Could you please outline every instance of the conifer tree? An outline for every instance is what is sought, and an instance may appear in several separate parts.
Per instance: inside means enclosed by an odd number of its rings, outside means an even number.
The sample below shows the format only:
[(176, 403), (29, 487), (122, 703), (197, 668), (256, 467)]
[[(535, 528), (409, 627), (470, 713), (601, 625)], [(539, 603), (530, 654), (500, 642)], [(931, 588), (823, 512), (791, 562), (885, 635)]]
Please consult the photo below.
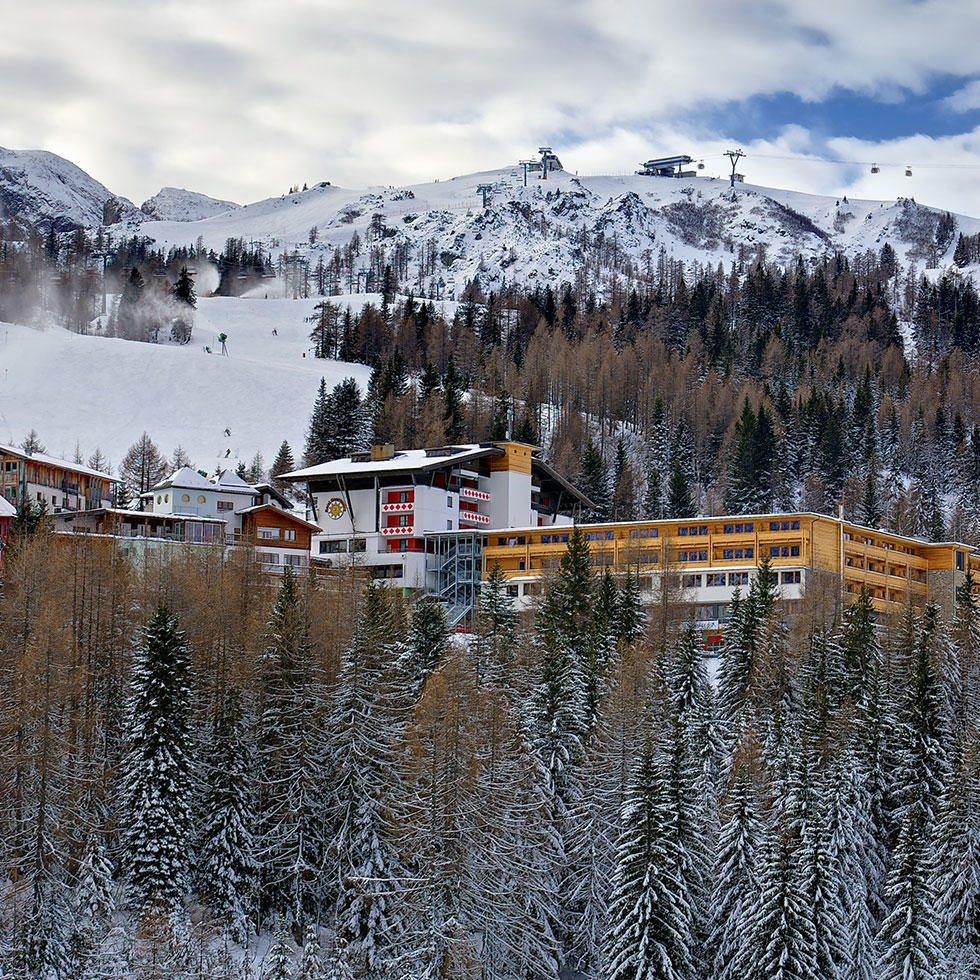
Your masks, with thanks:
[(207, 775), (203, 804), (203, 828), (198, 849), (198, 880), (201, 895), (228, 927), (230, 935), (239, 943), (244, 942), (253, 908), (256, 871), (254, 852), (255, 813), (251, 781), (254, 774), (239, 695), (232, 690), (228, 696), (224, 712), (215, 725), (206, 767)]
[(258, 663), (260, 693), (257, 764), (258, 790), (256, 851), (261, 864), (260, 895), (262, 911), (276, 915), (301, 940), (307, 923), (315, 917), (321, 901), (321, 871), (326, 853), (326, 819), (322, 799), (326, 774), (325, 746), (322, 735), (322, 692), (311, 638), (308, 608), (297, 581), (287, 565), (267, 629), (267, 643)]
[(593, 502), (594, 506), (589, 515), (592, 520), (599, 521), (609, 520), (610, 514), (610, 496), (608, 484), (608, 479), (600, 451), (590, 437), (583, 453), (581, 463), (581, 477), (580, 484), (583, 492)]
[(333, 426), (332, 415), (331, 396), (327, 389), (325, 378), (321, 378), (309, 425), (303, 463), (308, 467), (322, 464), (330, 459), (330, 443)]
[(279, 478), (285, 473), (291, 472), (296, 468), (291, 449), (287, 441), (283, 440), (270, 470), (270, 479), (273, 485), (282, 492), (290, 492), (292, 489), (291, 485), (285, 483)]
[(692, 518), (697, 514), (687, 476), (679, 459), (675, 459), (669, 484), (665, 516), (676, 519)]
[(446, 438), (449, 443), (456, 443), (462, 438), (464, 429), (463, 420), (463, 395), (465, 390), (463, 381), (458, 372), (452, 355), (450, 355), (443, 381), (443, 419)]
[(429, 675), (438, 665), (445, 654), (448, 637), (444, 606), (433, 598), (423, 598), (417, 604), (412, 618), (408, 646), (406, 653), (406, 671), (411, 683), (413, 694), (417, 696)]
[(285, 931), (279, 931), (270, 947), (262, 966), (262, 980), (293, 980), (292, 963), (292, 955)]
[(514, 654), (516, 639), (517, 616), (512, 599), (506, 594), (507, 579), (499, 563), (495, 561), (491, 566), (484, 581), (480, 584), (479, 601), (474, 624), (474, 654), (478, 669), (482, 672), (486, 671), (488, 678), (498, 684), (504, 684)]
[(639, 761), (622, 814), (623, 830), (617, 848), (616, 869), (610, 903), (611, 927), (608, 958), (610, 980), (683, 980), (694, 975), (691, 959), (691, 930), (692, 912), (687, 891), (677, 871), (681, 848), (675, 836), (665, 770), (648, 744)]
[(366, 590), (357, 629), (341, 663), (340, 685), (330, 718), (335, 807), (333, 826), (337, 828), (332, 845), (338, 889), (335, 912), (337, 935), (343, 941), (346, 961), (358, 975), (383, 972), (396, 957), (405, 926), (403, 905), (398, 901), (402, 871), (394, 838), (392, 805), (395, 794), (395, 743), (404, 723), (405, 711), (399, 680), (392, 667), (401, 660), (402, 648), (386, 588), (372, 584)]
[(190, 718), (190, 656), (176, 616), (161, 605), (145, 629), (135, 661), (127, 724), (129, 746), (124, 779), (127, 820), (124, 835), (128, 880), (137, 908), (143, 913), (154, 909), (167, 916), (176, 912), (179, 901), (187, 890), (188, 848), (190, 842), (192, 773)]

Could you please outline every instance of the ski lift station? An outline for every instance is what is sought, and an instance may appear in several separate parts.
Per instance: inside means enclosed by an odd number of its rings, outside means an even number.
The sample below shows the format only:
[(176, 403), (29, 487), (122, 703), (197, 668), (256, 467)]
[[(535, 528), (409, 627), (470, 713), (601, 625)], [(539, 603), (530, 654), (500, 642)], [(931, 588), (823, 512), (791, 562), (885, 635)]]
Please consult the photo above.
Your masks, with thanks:
[(640, 165), (641, 169), (636, 172), (638, 175), (683, 178), (697, 176), (697, 170), (704, 170), (704, 162), (698, 162), (695, 169), (683, 169), (694, 163), (693, 158), (688, 155), (677, 155), (667, 157), (652, 159)]

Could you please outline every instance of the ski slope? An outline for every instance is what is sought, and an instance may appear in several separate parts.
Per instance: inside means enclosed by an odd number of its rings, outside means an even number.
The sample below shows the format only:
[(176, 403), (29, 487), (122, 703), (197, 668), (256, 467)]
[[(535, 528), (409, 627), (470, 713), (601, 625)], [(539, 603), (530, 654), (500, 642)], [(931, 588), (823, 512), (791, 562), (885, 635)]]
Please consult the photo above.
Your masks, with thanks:
[[(167, 456), (180, 444), (198, 468), (229, 467), (251, 459), (258, 449), (269, 467), (283, 439), (287, 439), (299, 464), (311, 410), (321, 376), (331, 386), (352, 375), (364, 390), (371, 371), (366, 366), (313, 358), (307, 318), (318, 300), (206, 298), (199, 300), (192, 341), (185, 347), (75, 334), (58, 327), (0, 323), (0, 442), (19, 444), (33, 427), (50, 455), (71, 458), (77, 441), (86, 459), (98, 445), (116, 468), (129, 445), (145, 430)], [(334, 297), (334, 301), (357, 310), (377, 296)], [(227, 333), (228, 357), (203, 352), (204, 345), (218, 352), (217, 335)]]

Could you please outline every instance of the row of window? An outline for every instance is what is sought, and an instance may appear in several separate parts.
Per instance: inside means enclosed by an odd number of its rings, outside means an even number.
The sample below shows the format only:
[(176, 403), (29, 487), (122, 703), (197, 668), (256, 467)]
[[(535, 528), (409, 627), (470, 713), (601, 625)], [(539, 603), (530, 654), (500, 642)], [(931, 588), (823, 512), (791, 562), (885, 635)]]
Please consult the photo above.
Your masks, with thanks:
[(325, 554), (350, 553), (364, 552), (366, 549), (366, 539), (362, 538), (351, 538), (353, 539), (331, 540), (319, 540), (319, 554)]
[(303, 554), (287, 555), (281, 556), (276, 553), (257, 551), (255, 556), (259, 562), (269, 565), (279, 565), (280, 563), (285, 566), (300, 567), (306, 567), (308, 563), (308, 556)]
[(742, 548), (728, 548), (723, 550), (723, 560), (750, 559), (754, 559), (754, 547), (746, 547)]
[[(586, 532), (586, 541), (603, 540), (607, 540), (611, 541), (615, 539), (615, 531), (601, 531), (597, 532)], [(546, 536), (542, 535), (542, 540), (543, 544)]]
[(707, 535), (709, 531), (707, 526), (683, 526), (678, 528), (678, 536), (702, 536)]
[(707, 550), (703, 550), (699, 551), (680, 551), (678, 554), (678, 561), (682, 562), (707, 561), (708, 554)]
[(777, 531), (796, 530), (800, 529), (800, 520), (793, 520), (791, 521), (774, 521), (770, 522), (769, 529), (771, 531)]
[(726, 524), (723, 529), (725, 534), (731, 534), (752, 533), (754, 530), (754, 523), (748, 522), (749, 523)]
[(296, 541), (296, 529), (282, 529), (275, 527), (257, 526), (257, 538), (269, 540), (282, 538), (287, 541)]
[[(749, 572), (744, 571), (740, 572), (695, 574), (681, 576), (681, 580), (683, 588), (700, 588), (703, 582), (705, 587), (725, 587), (745, 586), (749, 584)], [(782, 584), (799, 584), (801, 580), (801, 572), (797, 570), (782, 572), (780, 579)]]
[(792, 546), (774, 546), (770, 547), (770, 557), (798, 557), (800, 554), (800, 546), (794, 545)]

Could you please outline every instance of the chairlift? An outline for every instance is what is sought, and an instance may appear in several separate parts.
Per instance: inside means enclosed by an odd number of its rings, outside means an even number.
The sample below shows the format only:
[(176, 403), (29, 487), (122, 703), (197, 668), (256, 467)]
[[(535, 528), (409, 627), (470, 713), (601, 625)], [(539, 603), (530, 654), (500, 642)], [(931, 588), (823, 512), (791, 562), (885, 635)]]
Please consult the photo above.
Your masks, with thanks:
[(880, 173), (880, 167), (876, 163), (872, 163), (870, 173), (872, 174), (876, 174)]
[(912, 175), (912, 170), (910, 166), (907, 166), (905, 170), (905, 176), (907, 177), (911, 177)]
[(697, 165), (697, 170), (701, 170), (705, 169), (705, 165), (703, 161), (699, 161)]

